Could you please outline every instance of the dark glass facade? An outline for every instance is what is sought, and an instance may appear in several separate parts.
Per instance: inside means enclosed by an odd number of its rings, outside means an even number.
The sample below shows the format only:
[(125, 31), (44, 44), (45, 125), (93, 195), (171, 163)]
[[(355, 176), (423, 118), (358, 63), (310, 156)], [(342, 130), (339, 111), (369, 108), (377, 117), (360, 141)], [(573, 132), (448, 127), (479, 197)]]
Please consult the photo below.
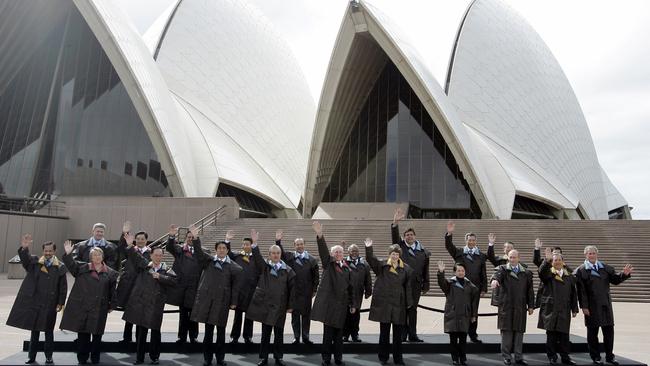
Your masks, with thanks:
[[(0, 93), (0, 184), (6, 196), (111, 195), (170, 195), (167, 181), (151, 142), (120, 79), (97, 40), (71, 1), (61, 5), (70, 7), (64, 21), (52, 25), (48, 37), (39, 45), (6, 87)], [(15, 35), (15, 42), (30, 42), (30, 34)], [(43, 15), (43, 22), (49, 18)]]
[(322, 202), (408, 202), (413, 206), (410, 212), (412, 217), (431, 218), (480, 218), (481, 214), (467, 183), (442, 135), (416, 95), (393, 63), (388, 61), (376, 82), (354, 123), (353, 127), (322, 198)]
[(241, 189), (224, 183), (220, 183), (217, 190), (216, 197), (235, 197), (241, 208), (239, 218), (258, 218), (273, 217), (273, 206), (263, 198)]

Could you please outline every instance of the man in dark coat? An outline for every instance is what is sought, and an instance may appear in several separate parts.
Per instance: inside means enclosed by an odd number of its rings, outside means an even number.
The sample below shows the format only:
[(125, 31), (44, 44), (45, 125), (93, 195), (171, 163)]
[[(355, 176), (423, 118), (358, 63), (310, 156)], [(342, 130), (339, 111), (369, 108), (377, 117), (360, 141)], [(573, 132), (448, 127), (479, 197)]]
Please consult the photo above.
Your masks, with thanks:
[(75, 282), (68, 298), (67, 305), (60, 324), (60, 328), (78, 333), (77, 345), (78, 349), (77, 356), (79, 363), (83, 364), (87, 363), (89, 355), (93, 364), (99, 363), (101, 340), (105, 328), (107, 316), (111, 310), (118, 273), (106, 265), (103, 260), (103, 252), (101, 248), (97, 247), (91, 249), (89, 255), (91, 262), (88, 263), (74, 260), (72, 255), (73, 245), (71, 241), (66, 241), (64, 246), (65, 250), (63, 261), (70, 272), (75, 278)]
[(613, 353), (614, 335), (614, 319), (610, 291), (610, 284), (617, 285), (630, 278), (634, 268), (629, 263), (624, 266), (623, 272), (617, 274), (613, 267), (598, 260), (598, 249), (594, 246), (588, 246), (583, 250), (586, 258), (583, 264), (578, 267), (574, 273), (577, 280), (578, 298), (584, 317), (587, 330), (587, 337), (590, 355), (595, 365), (602, 365), (598, 343), (598, 332), (601, 327), (603, 334), (603, 340), (606, 356), (606, 360), (609, 364), (618, 365)]
[[(135, 262), (127, 260), (128, 256), (128, 249), (132, 247), (134, 243), (126, 241), (125, 237), (135, 238), (135, 250), (149, 262), (151, 259), (151, 249), (147, 246), (148, 240), (148, 234), (143, 231), (137, 232), (134, 236), (130, 234), (132, 224), (128, 221), (123, 224), (123, 231), (117, 246), (119, 257), (126, 259), (123, 263), (116, 291), (116, 301), (115, 306), (122, 308), (126, 307), (128, 301), (137, 277), (138, 277), (138, 270)], [(133, 324), (127, 321), (124, 326), (122, 343), (129, 344), (133, 339), (132, 332), (133, 328)]]
[(322, 322), (324, 326), (323, 336), (322, 365), (326, 366), (331, 364), (331, 359), (333, 354), (336, 366), (344, 364), (342, 360), (342, 330), (348, 312), (356, 312), (353, 301), (354, 296), (352, 284), (351, 271), (345, 260), (343, 248), (338, 244), (329, 249), (322, 233), (322, 226), (319, 222), (315, 222), (311, 225), (316, 235), (319, 255), (323, 268), (323, 277), (318, 288), (311, 315), (311, 320)]
[(294, 336), (293, 344), (299, 344), (302, 335), (303, 344), (314, 344), (309, 338), (310, 330), (310, 319), (312, 307), (312, 299), (316, 294), (320, 278), (318, 260), (305, 250), (305, 243), (303, 238), (296, 238), (294, 241), (294, 251), (285, 251), (281, 242), (283, 235), (282, 229), (276, 232), (276, 244), (282, 249), (282, 258), (285, 263), (295, 271), (296, 275), (294, 288), (296, 300), (291, 315), (291, 323)]
[(374, 255), (371, 238), (367, 238), (364, 243), (368, 262), (376, 276), (370, 310), (369, 320), (380, 322), (379, 350), (378, 357), (382, 364), (387, 364), (390, 353), (390, 329), (393, 328), (393, 341), (392, 346), (393, 360), (396, 365), (404, 365), (402, 349), (402, 332), (406, 322), (408, 309), (413, 306), (413, 296), (411, 292), (413, 288), (410, 281), (413, 274), (411, 269), (401, 258), (401, 249), (398, 244), (394, 244), (389, 247), (388, 253), (389, 257), (385, 260), (380, 260)]
[(526, 329), (526, 317), (534, 312), (534, 300), (533, 277), (532, 272), (528, 270), (519, 263), (519, 254), (517, 250), (512, 250), (509, 254), (509, 264), (498, 266), (492, 278), (491, 285), (493, 289), (500, 286), (500, 298), (498, 302), (498, 328), (501, 332), (501, 350), (505, 365), (512, 364), (512, 354), (515, 354), (515, 363), (521, 365), (528, 365), (523, 358), (523, 335)]
[(117, 270), (118, 266), (117, 262), (118, 258), (117, 246), (113, 243), (105, 239), (104, 234), (105, 236), (106, 225), (102, 223), (97, 223), (93, 225), (92, 233), (92, 237), (84, 241), (75, 244), (73, 255), (74, 260), (89, 263), (91, 262), (89, 254), (92, 248), (97, 247), (102, 249), (104, 256), (104, 263), (112, 269)]
[(403, 253), (401, 257), (404, 262), (409, 265), (413, 272), (413, 276), (410, 281), (413, 288), (411, 292), (413, 297), (413, 306), (407, 310), (406, 332), (403, 333), (402, 340), (406, 340), (407, 335), (410, 342), (424, 342), (417, 336), (417, 309), (421, 295), (423, 295), (430, 290), (429, 266), (430, 258), (430, 252), (424, 248), (416, 238), (415, 232), (413, 228), (408, 228), (404, 233), (403, 240), (400, 236), (398, 223), (406, 216), (399, 207), (394, 214), (393, 222), (391, 225), (391, 235), (393, 244), (399, 244)]
[(491, 262), (495, 268), (497, 267), (508, 263), (508, 254), (511, 250), (515, 249), (513, 243), (509, 241), (504, 242), (503, 247), (503, 255), (496, 257), (494, 246), (496, 241), (496, 235), (491, 232), (488, 236), (488, 241), (487, 260)]
[(39, 257), (30, 255), (29, 247), (32, 243), (32, 234), (24, 234), (18, 252), (22, 265), (27, 273), (22, 283), (7, 320), (7, 325), (31, 331), (27, 364), (34, 363), (37, 353), (36, 349), (41, 331), (45, 333), (45, 344), (44, 351), (47, 365), (53, 363), (52, 357), (54, 344), (53, 337), (53, 330), (55, 325), (57, 313), (63, 309), (67, 292), (66, 266), (55, 257), (56, 245), (51, 242), (45, 242), (42, 246), (43, 255)]
[[(352, 272), (353, 289), (355, 296), (353, 300), (356, 309), (360, 309), (363, 299), (365, 293), (366, 300), (372, 296), (372, 288), (371, 269), (365, 259), (359, 255), (359, 249), (356, 244), (352, 244), (347, 247), (348, 255), (345, 259)], [(359, 337), (360, 311), (353, 314), (348, 312), (343, 332), (343, 341), (348, 343), (350, 336), (353, 342), (357, 343), (362, 341)]]
[(560, 354), (562, 364), (569, 365), (577, 365), (569, 356), (570, 348), (570, 342), (569, 338), (571, 318), (577, 316), (578, 310), (576, 279), (569, 270), (565, 267), (562, 255), (558, 253), (552, 255), (550, 251), (546, 253), (546, 259), (539, 268), (539, 278), (544, 284), (539, 315), (538, 328), (546, 330), (547, 339), (546, 345), (549, 362), (553, 365), (558, 362), (557, 354)]
[[(228, 246), (222, 240), (215, 245), (216, 255), (212, 256), (203, 251), (197, 231), (194, 236), (194, 247), (198, 262), (203, 269), (191, 315), (191, 320), (196, 322), (205, 323), (205, 333), (203, 341), (204, 355), (204, 365), (211, 365), (214, 354), (218, 365), (222, 366), (226, 364), (224, 360), (225, 356), (225, 330), (230, 309), (236, 309), (239, 298), (238, 292), (241, 287), (240, 280), (244, 269), (228, 257)], [(217, 329), (216, 342), (213, 349), (213, 339), (215, 325)]]
[(246, 314), (248, 319), (262, 323), (262, 333), (258, 366), (268, 365), (271, 332), (274, 333), (273, 353), (276, 366), (284, 366), (283, 357), (283, 339), (286, 314), (292, 312), (292, 305), (295, 301), (295, 273), (281, 258), (282, 251), (278, 245), (272, 245), (269, 249), (269, 261), (264, 260), (257, 245), (258, 233), (254, 230), (251, 234), (253, 245), (253, 258), (257, 271), (261, 274), (253, 295), (253, 299)]
[[(167, 290), (176, 285), (176, 276), (172, 269), (162, 262), (163, 254), (163, 249), (159, 247), (152, 250), (148, 259), (137, 248), (130, 244), (127, 250), (129, 268), (137, 272), (137, 277), (122, 318), (127, 322), (137, 326), (136, 364), (143, 364), (148, 331), (151, 330), (151, 340), (149, 346), (149, 354), (152, 364), (158, 364), (160, 353), (161, 333), (160, 333)], [(126, 239), (127, 243), (133, 243), (133, 237), (128, 233)]]
[[(533, 258), (533, 262), (538, 268), (542, 265), (543, 261), (541, 253), (541, 250), (543, 246), (543, 242), (538, 238), (535, 239)], [(541, 306), (541, 302), (542, 296), (544, 289), (544, 283), (542, 280), (539, 284), (538, 289), (536, 294), (535, 307), (538, 308)], [(562, 254), (562, 249), (558, 246), (553, 247), (545, 247), (545, 256), (547, 257), (552, 254)], [(566, 270), (571, 273), (572, 269), (565, 264)]]
[(228, 247), (228, 254), (229, 258), (243, 268), (243, 270), (239, 295), (238, 305), (235, 311), (235, 315), (230, 335), (231, 343), (237, 344), (239, 338), (242, 333), (242, 321), (243, 323), (243, 339), (246, 344), (252, 344), (251, 339), (253, 335), (253, 320), (244, 317), (244, 313), (246, 312), (251, 301), (257, 284), (260, 273), (252, 258), (252, 238), (243, 238), (242, 243), (242, 250), (237, 252), (233, 252), (230, 243), (234, 235), (234, 231), (230, 230), (226, 233), (225, 242)]
[(198, 231), (195, 227), (187, 233), (184, 244), (180, 245), (177, 242), (178, 226), (171, 224), (168, 239), (165, 250), (173, 255), (174, 261), (172, 268), (177, 277), (177, 284), (168, 294), (167, 299), (167, 303), (171, 305), (175, 305), (179, 307), (179, 322), (178, 339), (176, 343), (183, 344), (187, 342), (188, 332), (191, 343), (195, 343), (198, 336), (198, 324), (190, 319), (191, 314), (202, 269), (198, 262), (197, 256), (194, 248), (195, 240), (198, 236)]
[(467, 333), (471, 323), (475, 322), (478, 316), (479, 294), (478, 288), (469, 280), (465, 276), (465, 269), (462, 263), (458, 263), (454, 267), (455, 276), (448, 279), (445, 278), (445, 266), (443, 261), (439, 261), (437, 277), (439, 285), (446, 297), (444, 320), (444, 332), (449, 334), (452, 360), (454, 365), (466, 366), (466, 353), (465, 349)]
[[(445, 236), (445, 246), (448, 252), (453, 259), (455, 263), (463, 263), (466, 273), (466, 278), (470, 280), (473, 284), (479, 288), (480, 296), (484, 295), (487, 291), (487, 283), (486, 266), (487, 256), (479, 250), (475, 233), (467, 233), (465, 236), (465, 246), (462, 248), (456, 247), (453, 243), (453, 234), (455, 226), (450, 220), (447, 224), (447, 232)], [(468, 332), (471, 341), (475, 343), (482, 343), (477, 334), (478, 320), (470, 324)]]

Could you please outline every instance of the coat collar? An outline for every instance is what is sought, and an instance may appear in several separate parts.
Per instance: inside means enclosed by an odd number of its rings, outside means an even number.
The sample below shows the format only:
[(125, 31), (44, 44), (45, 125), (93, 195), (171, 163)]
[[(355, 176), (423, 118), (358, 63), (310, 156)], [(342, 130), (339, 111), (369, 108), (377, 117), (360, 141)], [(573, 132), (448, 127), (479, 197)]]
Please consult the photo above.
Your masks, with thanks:
[[(48, 268), (45, 264), (46, 260), (44, 256), (41, 256), (38, 261), (38, 262), (40, 266), (40, 271), (44, 272), (45, 273), (49, 273)], [(57, 267), (58, 268), (60, 266), (60, 262), (58, 258), (54, 255), (51, 259), (51, 266)]]

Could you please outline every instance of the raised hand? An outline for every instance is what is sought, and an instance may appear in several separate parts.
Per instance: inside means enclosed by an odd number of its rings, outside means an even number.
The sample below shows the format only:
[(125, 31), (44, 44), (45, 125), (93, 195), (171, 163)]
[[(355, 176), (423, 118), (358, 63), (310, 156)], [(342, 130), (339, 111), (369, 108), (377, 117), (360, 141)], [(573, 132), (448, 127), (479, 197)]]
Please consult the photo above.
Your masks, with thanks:
[(443, 261), (441, 260), (437, 262), (438, 266), (439, 273), (440, 272), (444, 272), (445, 268), (445, 265)]
[(283, 238), (283, 231), (279, 229), (277, 231), (276, 229), (275, 237), (276, 241), (284, 239)]
[(540, 250), (542, 247), (543, 246), (543, 242), (538, 238), (535, 239), (535, 245), (534, 243), (535, 247), (534, 245), (535, 250)]
[(225, 240), (226, 242), (230, 242), (234, 237), (235, 236), (234, 233), (235, 233), (234, 230), (228, 230), (225, 235)]
[(253, 243), (257, 243), (259, 239), (259, 232), (254, 229), (251, 229), (251, 233), (250, 235)]
[(66, 254), (68, 255), (72, 253), (73, 249), (73, 245), (72, 241), (68, 240), (67, 239), (64, 243), (64, 249)]
[(122, 233), (129, 233), (131, 230), (132, 226), (130, 221), (127, 221), (123, 224)]
[(405, 218), (405, 215), (401, 208), (397, 208), (394, 212), (393, 220), (393, 224), (397, 225), (399, 222), (400, 221)]
[(126, 232), (124, 236), (124, 239), (127, 244), (128, 248), (131, 248), (134, 244), (134, 236), (128, 232)]
[(22, 248), (27, 248), (33, 243), (32, 236), (31, 234), (27, 233), (22, 236), (21, 245)]
[(318, 221), (315, 221), (312, 223), (312, 227), (317, 236), (318, 237), (322, 236), (322, 231), (323, 227)]
[(494, 289), (500, 286), (499, 282), (496, 280), (492, 280), (491, 283), (491, 289)]
[(171, 226), (170, 224), (169, 233), (168, 231), (169, 236), (177, 236), (179, 229), (180, 228), (176, 225), (172, 224)]
[(447, 225), (446, 226), (448, 235), (449, 234), (453, 234), (455, 227), (455, 223), (452, 221), (448, 221)]
[(370, 239), (369, 237), (364, 240), (365, 247), (372, 247), (373, 242), (371, 238)]
[(191, 226), (187, 229), (192, 233), (194, 239), (197, 239), (199, 236), (200, 229), (194, 225), (189, 225)]
[(626, 264), (623, 270), (623, 273), (627, 276), (631, 275), (634, 269), (631, 264)]
[(488, 237), (488, 241), (490, 245), (494, 245), (496, 241), (496, 234), (492, 233), (489, 233)]

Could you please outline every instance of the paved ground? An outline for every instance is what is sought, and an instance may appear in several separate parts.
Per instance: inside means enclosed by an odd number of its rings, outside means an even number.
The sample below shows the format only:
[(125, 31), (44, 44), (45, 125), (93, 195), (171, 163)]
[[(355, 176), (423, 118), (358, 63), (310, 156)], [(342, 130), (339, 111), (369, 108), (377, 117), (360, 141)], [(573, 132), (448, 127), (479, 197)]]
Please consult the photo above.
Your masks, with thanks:
[[(617, 355), (645, 363), (650, 365), (650, 304), (616, 303), (614, 307), (616, 323), (615, 352)], [(21, 350), (23, 341), (29, 338), (29, 332), (4, 325), (21, 282), (20, 280), (7, 280), (4, 274), (0, 276), (0, 339), (2, 343), (0, 350), (0, 360), (10, 358), (6, 362), (14, 362), (24, 358), (24, 354), (11, 357)], [(442, 334), (442, 314), (419, 309), (419, 334)], [(479, 334), (496, 334), (496, 316), (479, 319)], [(109, 313), (106, 332), (120, 332), (123, 327), (120, 312)], [(433, 365), (437, 364), (424, 362), (420, 357), (433, 360), (438, 360), (444, 364), (448, 364), (448, 357), (440, 355), (410, 355), (411, 364)], [(178, 314), (168, 314), (163, 321), (162, 332), (174, 332), (178, 325)], [(367, 314), (362, 314), (361, 332), (379, 334), (379, 323), (367, 321)], [(586, 333), (580, 314), (572, 323), (572, 334), (585, 337)], [(167, 354), (163, 359), (175, 359), (174, 364), (195, 364), (201, 358), (181, 360), (189, 356)], [(444, 304), (444, 298), (423, 297), (422, 304), (440, 309)], [(529, 317), (527, 334), (541, 334), (544, 332), (536, 328), (538, 312)], [(479, 313), (495, 312), (495, 308), (489, 305), (489, 299), (482, 299)], [(295, 356), (291, 358), (293, 364), (301, 365), (308, 364), (317, 359), (309, 356), (302, 362), (300, 356)], [(350, 360), (348, 364), (363, 365), (376, 359), (372, 357), (361, 356), (358, 362)], [(124, 354), (107, 355), (118, 360), (129, 361), (134, 357)], [(317, 334), (322, 333), (322, 325), (315, 322), (312, 326), (312, 333)], [(244, 365), (255, 363), (256, 357), (245, 357)], [(285, 328), (285, 334), (291, 334), (289, 320)], [(261, 332), (260, 324), (256, 324), (254, 330), (256, 334)], [(364, 301), (363, 308), (369, 307), (369, 299)], [(69, 277), (69, 287), (72, 287), (73, 279)], [(57, 330), (55, 337), (60, 334)]]

